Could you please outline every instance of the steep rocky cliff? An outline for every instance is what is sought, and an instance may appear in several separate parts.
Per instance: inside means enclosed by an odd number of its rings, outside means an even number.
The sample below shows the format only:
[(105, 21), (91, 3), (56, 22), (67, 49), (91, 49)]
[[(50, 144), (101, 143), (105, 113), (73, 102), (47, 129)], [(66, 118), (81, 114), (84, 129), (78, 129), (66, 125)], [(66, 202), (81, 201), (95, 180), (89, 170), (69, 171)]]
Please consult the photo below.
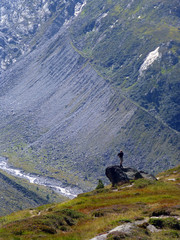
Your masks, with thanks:
[(36, 49), (37, 45), (45, 31), (52, 22), (53, 18), (58, 25), (58, 26), (51, 27), (51, 36), (58, 31), (58, 28), (63, 25), (64, 22), (69, 20), (78, 10), (82, 4), (82, 0), (61, 1), (53, 0), (32, 0), (34, 1), (19, 0), (13, 1), (15, 0), (2, 0), (0, 3), (0, 18), (1, 22), (0, 29), (0, 69), (3, 70), (7, 69), (7, 67), (16, 62), (19, 57), (32, 50), (33, 41), (31, 41), (34, 36), (38, 33), (37, 42), (33, 45)]
[[(121, 147), (125, 153), (125, 164), (155, 172), (168, 168), (177, 164), (179, 160), (179, 125), (178, 121), (179, 87), (179, 45), (180, 35), (178, 27), (179, 19), (178, 1), (159, 1), (155, 4), (151, 1), (77, 1), (52, 1), (17, 1), (16, 7), (11, 1), (1, 2), (1, 11), (3, 12), (1, 34), (2, 43), (1, 50), (0, 102), (1, 106), (0, 113), (0, 154), (9, 157), (11, 163), (28, 171), (50, 176), (61, 179), (63, 182), (78, 185), (83, 189), (92, 188), (99, 177), (105, 180), (104, 173), (105, 167), (118, 161), (117, 153)], [(8, 42), (7, 38), (15, 39), (12, 44)], [(33, 27), (29, 29), (28, 20)], [(19, 16), (14, 21), (14, 14)], [(19, 32), (14, 26), (18, 26)], [(22, 19), (23, 28), (20, 23)]]

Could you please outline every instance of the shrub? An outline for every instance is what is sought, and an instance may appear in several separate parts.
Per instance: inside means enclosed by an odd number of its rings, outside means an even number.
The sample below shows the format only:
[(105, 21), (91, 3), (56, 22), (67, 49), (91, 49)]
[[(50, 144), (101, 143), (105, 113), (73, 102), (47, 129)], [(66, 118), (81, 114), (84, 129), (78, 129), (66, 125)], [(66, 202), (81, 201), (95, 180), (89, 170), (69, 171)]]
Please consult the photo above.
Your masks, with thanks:
[(170, 218), (161, 219), (163, 218), (151, 218), (149, 221), (149, 223), (153, 225), (158, 228), (168, 228), (178, 230), (180, 230), (180, 221), (179, 221), (176, 219), (172, 217), (168, 217)]
[(97, 211), (93, 212), (92, 216), (96, 217), (100, 217), (104, 216), (104, 212), (100, 211)]
[(103, 184), (102, 180), (99, 179), (98, 181), (99, 181), (97, 186), (96, 189), (100, 189), (104, 188), (104, 184)]
[(66, 226), (62, 226), (58, 228), (60, 229), (58, 230), (64, 231), (68, 231), (68, 227)]
[(164, 207), (157, 209), (151, 212), (153, 213), (150, 213), (150, 216), (159, 216), (164, 215), (165, 216), (169, 216), (171, 213), (170, 209), (168, 209)]
[(149, 221), (149, 223), (153, 225), (157, 228), (162, 228), (163, 226), (163, 220), (158, 218), (151, 218)]
[(19, 229), (20, 230), (14, 230), (13, 233), (15, 235), (22, 235), (23, 234), (23, 230)]
[(40, 230), (46, 233), (53, 234), (57, 233), (57, 231), (53, 228), (46, 225), (43, 225), (39, 227)]
[(170, 218), (167, 218), (163, 220), (164, 226), (171, 229), (180, 230), (180, 221), (179, 221), (176, 219), (172, 217), (168, 217)]
[(77, 211), (70, 209), (64, 209), (60, 211), (59, 212), (72, 218), (76, 219), (80, 218), (84, 216), (83, 214)]

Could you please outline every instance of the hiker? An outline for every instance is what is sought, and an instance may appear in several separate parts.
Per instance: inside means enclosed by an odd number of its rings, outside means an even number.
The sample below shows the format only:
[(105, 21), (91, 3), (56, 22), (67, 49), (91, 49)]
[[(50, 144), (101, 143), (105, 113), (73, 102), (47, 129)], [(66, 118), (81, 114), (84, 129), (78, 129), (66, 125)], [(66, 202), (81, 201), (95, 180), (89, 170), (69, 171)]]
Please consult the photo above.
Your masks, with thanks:
[(118, 157), (120, 158), (120, 167), (123, 168), (122, 164), (123, 162), (123, 156), (124, 154), (122, 150), (118, 153)]

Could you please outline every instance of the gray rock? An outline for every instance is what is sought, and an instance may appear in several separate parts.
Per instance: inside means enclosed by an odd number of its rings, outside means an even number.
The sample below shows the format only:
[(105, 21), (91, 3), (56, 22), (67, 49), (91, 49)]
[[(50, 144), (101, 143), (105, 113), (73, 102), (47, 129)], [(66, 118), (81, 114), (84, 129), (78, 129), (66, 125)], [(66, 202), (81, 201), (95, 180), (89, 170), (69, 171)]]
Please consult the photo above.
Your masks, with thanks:
[(111, 167), (107, 167), (105, 171), (106, 175), (112, 184), (113, 187), (116, 184), (122, 184), (126, 183), (130, 180), (136, 180), (142, 178), (144, 178), (150, 180), (157, 180), (154, 176), (145, 172), (136, 170), (137, 169), (131, 168), (122, 168), (119, 166), (109, 166)]
[(118, 232), (126, 233), (130, 233), (135, 227), (133, 223), (127, 223), (123, 224), (119, 226), (118, 226), (115, 228), (109, 231), (109, 233)]
[(157, 232), (161, 231), (154, 226), (150, 224), (150, 225), (147, 226), (147, 228), (150, 232), (155, 233), (153, 232)]
[(136, 169), (132, 168), (123, 168), (122, 171), (125, 172), (129, 180), (136, 180), (140, 178), (144, 178), (143, 177), (140, 172), (139, 173)]
[(95, 237), (92, 239), (90, 240), (106, 240), (108, 235), (116, 232), (120, 232), (126, 234), (128, 234), (132, 232), (132, 230), (136, 228), (134, 224), (132, 223), (126, 223), (124, 224), (123, 224), (114, 228), (115, 229), (110, 230), (107, 234), (103, 234)]
[(143, 178), (150, 180), (157, 180), (157, 179), (154, 175), (150, 174), (146, 173), (148, 172), (140, 171), (140, 175), (141, 174)]
[(105, 173), (107, 177), (108, 177), (112, 184), (113, 187), (116, 184), (123, 184), (129, 182), (129, 180), (127, 176), (123, 171), (121, 167), (120, 169), (120, 166), (109, 166), (111, 167), (107, 167)]
[(89, 240), (106, 240), (108, 235), (109, 234), (102, 234), (104, 235), (100, 235), (95, 237)]

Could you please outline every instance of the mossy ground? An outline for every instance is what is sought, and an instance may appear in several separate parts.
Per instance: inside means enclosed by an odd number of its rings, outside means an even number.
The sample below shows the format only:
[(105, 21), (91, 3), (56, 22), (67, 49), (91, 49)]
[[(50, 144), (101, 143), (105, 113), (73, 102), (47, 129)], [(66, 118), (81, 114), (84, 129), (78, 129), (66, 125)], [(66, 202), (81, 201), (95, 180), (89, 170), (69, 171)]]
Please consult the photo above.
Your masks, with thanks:
[[(104, 233), (121, 224), (129, 222), (133, 222), (138, 219), (145, 219), (155, 215), (152, 214), (162, 213), (162, 207), (164, 212), (169, 217), (163, 222), (162, 231), (156, 233), (152, 233), (142, 230), (136, 233), (138, 237), (145, 237), (142, 239), (169, 239), (173, 238), (178, 239), (180, 232), (174, 226), (179, 224), (179, 221), (173, 223), (172, 216), (180, 216), (179, 200), (180, 198), (180, 189), (178, 184), (178, 180), (173, 182), (164, 180), (150, 182), (138, 180), (131, 187), (127, 185), (115, 188), (111, 188), (111, 186), (107, 186), (104, 188), (81, 194), (77, 198), (63, 203), (47, 205), (31, 210), (22, 211), (0, 218), (0, 239), (17, 239), (21, 240), (26, 239), (51, 239), (74, 240), (89, 239), (99, 234)], [(136, 239), (129, 235), (124, 238), (127, 239)], [(179, 175), (179, 167), (171, 171), (171, 173), (177, 170)], [(165, 177), (166, 173), (160, 175)], [(169, 220), (172, 224), (167, 223)]]

